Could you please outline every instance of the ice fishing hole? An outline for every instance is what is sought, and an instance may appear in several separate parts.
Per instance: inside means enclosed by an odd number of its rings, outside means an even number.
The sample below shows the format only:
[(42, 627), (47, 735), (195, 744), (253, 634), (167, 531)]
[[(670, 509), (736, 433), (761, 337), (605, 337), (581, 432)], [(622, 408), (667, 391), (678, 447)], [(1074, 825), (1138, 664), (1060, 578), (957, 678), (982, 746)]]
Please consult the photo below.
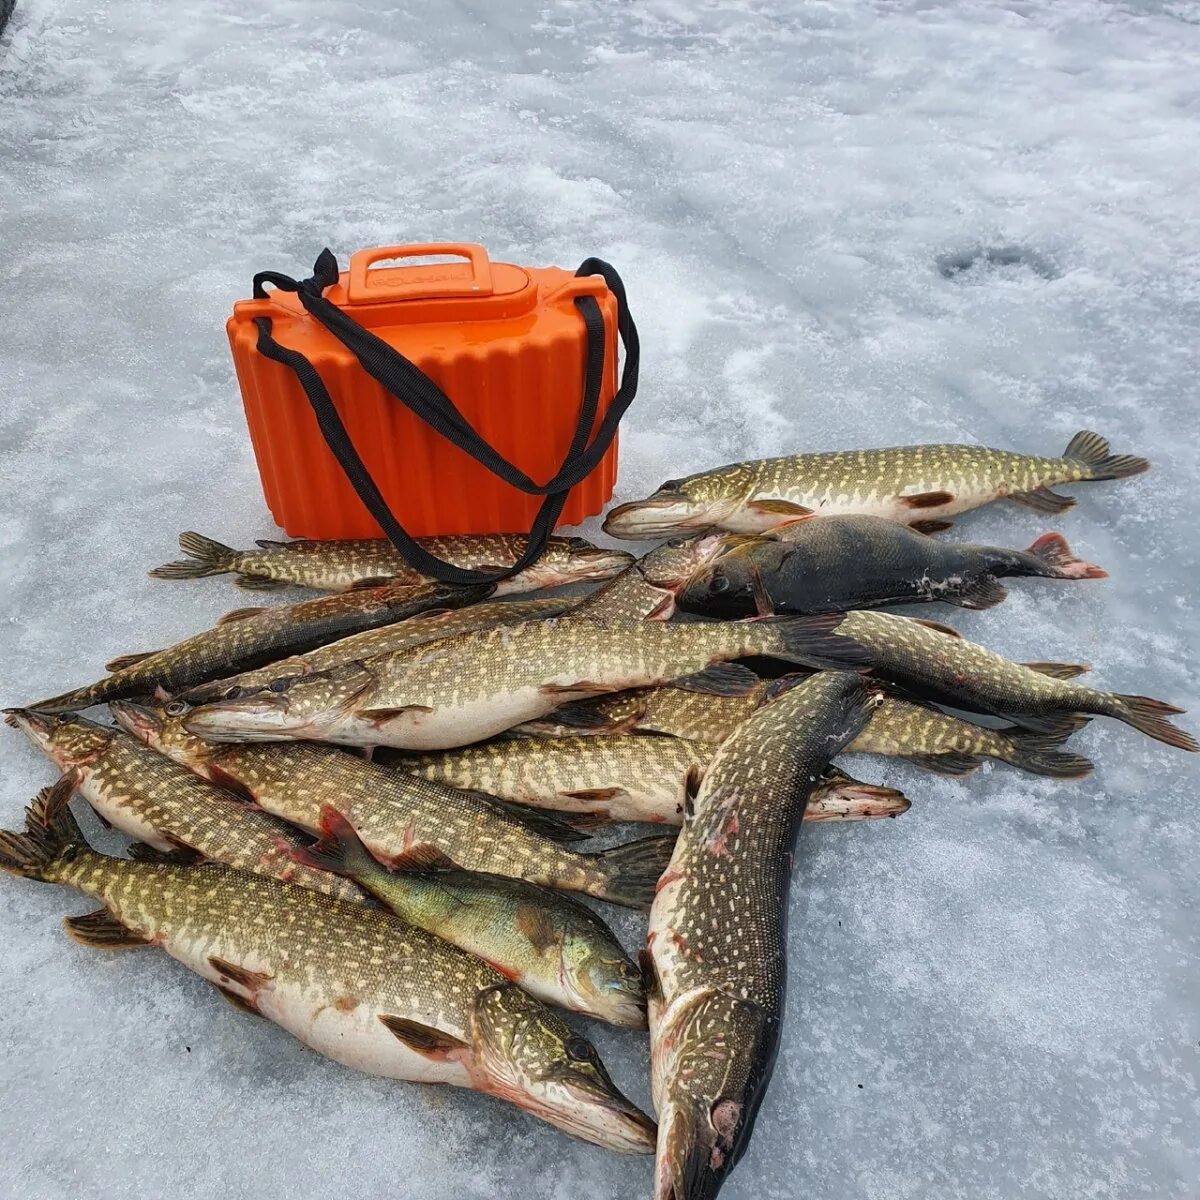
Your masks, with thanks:
[(976, 246), (954, 252), (939, 255), (935, 261), (940, 274), (945, 278), (964, 282), (977, 281), (995, 273), (1010, 274), (1017, 271), (1026, 270), (1045, 280), (1057, 279), (1061, 273), (1047, 257), (1030, 248), (1014, 244), (988, 247)]

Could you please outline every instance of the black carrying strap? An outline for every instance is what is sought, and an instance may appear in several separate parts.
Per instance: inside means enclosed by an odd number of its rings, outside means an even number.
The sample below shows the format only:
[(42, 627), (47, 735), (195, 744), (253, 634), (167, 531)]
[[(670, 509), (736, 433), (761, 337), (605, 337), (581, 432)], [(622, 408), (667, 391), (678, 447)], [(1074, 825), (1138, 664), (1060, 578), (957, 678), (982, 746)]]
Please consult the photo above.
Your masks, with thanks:
[(405, 561), (424, 575), (445, 583), (464, 584), (501, 581), (529, 567), (541, 556), (561, 514), (570, 490), (597, 467), (613, 440), (622, 417), (637, 393), (640, 353), (638, 334), (628, 308), (623, 283), (614, 268), (596, 257), (584, 260), (575, 275), (601, 274), (617, 302), (617, 329), (626, 354), (619, 388), (590, 442), (588, 438), (596, 419), (604, 373), (606, 330), (598, 299), (587, 295), (573, 298), (587, 331), (584, 385), (577, 426), (564, 459), (553, 478), (539, 485), (482, 439), (450, 399), (426, 373), (323, 296), (323, 291), (339, 279), (338, 261), (327, 248), (317, 257), (312, 278), (300, 281), (276, 272), (261, 272), (253, 277), (254, 298), (266, 298), (265, 284), (296, 293), (306, 311), (352, 351), (366, 372), (427, 424), (498, 477), (527, 494), (545, 496), (530, 530), (525, 551), (512, 566), (497, 573), (459, 567), (428, 552), (396, 519), (355, 448), (318, 372), (304, 355), (275, 341), (270, 317), (256, 317), (258, 352), (293, 370), (315, 414), (322, 435), (361, 500)]

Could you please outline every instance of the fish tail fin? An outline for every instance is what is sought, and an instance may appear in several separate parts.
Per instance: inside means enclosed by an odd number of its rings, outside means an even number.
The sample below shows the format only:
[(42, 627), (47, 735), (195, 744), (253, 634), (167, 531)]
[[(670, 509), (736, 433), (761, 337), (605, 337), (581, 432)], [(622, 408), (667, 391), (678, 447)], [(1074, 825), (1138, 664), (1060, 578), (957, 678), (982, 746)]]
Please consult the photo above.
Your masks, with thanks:
[(1073, 554), (1065, 538), (1057, 532), (1049, 532), (1036, 539), (1026, 552), (1039, 561), (1043, 576), (1055, 578), (1082, 579), (1108, 578), (1108, 573), (1101, 568), (1077, 557)]
[(1200, 746), (1192, 735), (1172, 724), (1168, 719), (1169, 715), (1181, 713), (1185, 710), (1156, 699), (1135, 695), (1113, 694), (1114, 705), (1109, 714), (1125, 722), (1151, 738), (1180, 749), (1194, 752), (1200, 750)]
[(621, 845), (599, 853), (594, 856), (605, 878), (590, 894), (615, 904), (636, 908), (649, 908), (659, 878), (668, 865), (674, 846), (675, 838), (673, 834), (657, 835)]
[(836, 630), (845, 618), (844, 612), (812, 616), (759, 618), (757, 623), (770, 628), (769, 643), (762, 652), (820, 670), (864, 670), (873, 664), (867, 649), (850, 637), (838, 634)]
[(82, 832), (67, 805), (77, 783), (74, 775), (65, 775), (54, 785), (41, 790), (26, 810), (26, 829), (24, 833), (0, 829), (0, 870), (19, 876), (53, 882), (53, 865), (78, 846), (86, 845)]
[(94, 684), (20, 706), (23, 709), (41, 713), (57, 713), (83, 710), (109, 699), (118, 699), (119, 695), (113, 694), (116, 690), (116, 685), (109, 682), (115, 678), (111, 675)]
[(233, 569), (233, 560), (238, 552), (230, 547), (193, 531), (186, 531), (179, 536), (179, 546), (189, 559), (167, 563), (150, 571), (150, 577), (162, 579), (189, 579), (227, 573)]
[(1087, 722), (1087, 718), (1080, 714), (1071, 714), (1046, 732), (1015, 730), (1010, 736), (1010, 746), (1002, 758), (1011, 765), (1034, 774), (1061, 779), (1078, 779), (1090, 774), (1095, 766), (1087, 757), (1061, 750), (1062, 743)]
[(1111, 455), (1108, 440), (1093, 432), (1084, 430), (1077, 433), (1071, 440), (1062, 457), (1082, 469), (1084, 473), (1082, 477), (1089, 480), (1105, 480), (1126, 478), (1147, 471), (1151, 463), (1145, 458), (1129, 455)]
[(345, 816), (330, 806), (325, 806), (321, 811), (319, 821), (320, 839), (309, 846), (291, 849), (290, 856), (294, 862), (312, 868), (342, 875), (351, 875), (366, 867), (379, 866), (358, 834)]

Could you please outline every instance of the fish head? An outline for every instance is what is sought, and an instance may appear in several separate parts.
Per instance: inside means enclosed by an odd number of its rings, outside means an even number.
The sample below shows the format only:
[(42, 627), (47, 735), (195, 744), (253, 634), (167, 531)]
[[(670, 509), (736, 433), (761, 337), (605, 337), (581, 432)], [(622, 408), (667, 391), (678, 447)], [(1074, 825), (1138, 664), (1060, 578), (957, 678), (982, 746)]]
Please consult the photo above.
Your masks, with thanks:
[(353, 717), (355, 704), (375, 680), (359, 662), (329, 670), (282, 676), (264, 685), (248, 689), (232, 686), (219, 700), (194, 707), (182, 719), (183, 728), (190, 734), (215, 741), (251, 742), (306, 739), (321, 740)]
[(722, 553), (723, 537), (719, 534), (707, 532), (701, 534), (675, 536), (644, 555), (638, 564), (643, 577), (654, 586), (675, 592)]
[(753, 480), (748, 464), (740, 463), (716, 470), (665, 482), (648, 498), (619, 505), (610, 510), (601, 526), (610, 536), (632, 540), (648, 540), (699, 531), (721, 525), (731, 519), (746, 502), (753, 490)]
[(543, 556), (522, 574), (539, 588), (548, 588), (572, 583), (602, 581), (615, 577), (634, 561), (634, 556), (626, 552), (596, 546), (581, 537), (554, 538)]
[(655, 1142), (655, 1123), (616, 1088), (590, 1041), (574, 1033), (557, 1015), (512, 983), (502, 983), (483, 990), (476, 999), (472, 1030), (475, 1066), (482, 1074), (480, 1087), (593, 1144), (625, 1153), (652, 1153)]
[(218, 750), (214, 744), (188, 731), (184, 726), (184, 720), (192, 711), (192, 706), (184, 700), (177, 698), (154, 706), (149, 706), (125, 700), (110, 702), (110, 709), (119, 725), (142, 742), (175, 761), (198, 770)]
[(764, 591), (763, 580), (778, 570), (793, 551), (788, 545), (772, 538), (734, 534), (716, 537), (716, 544), (706, 560), (677, 592), (677, 604), (686, 611), (716, 616), (736, 617), (755, 613), (762, 606), (758, 600)]
[(85, 766), (99, 757), (111, 743), (114, 736), (113, 730), (72, 713), (50, 714), (21, 709), (12, 709), (7, 712), (5, 720), (9, 725), (22, 731), (32, 743), (64, 771)]
[(563, 965), (560, 975), (575, 1007), (619, 1026), (637, 1029), (646, 1029), (646, 998), (641, 972), (616, 946), (596, 937), (594, 930), (568, 930), (563, 934), (560, 952)]
[(723, 992), (707, 991), (667, 1016), (666, 1030), (655, 1033), (656, 1047), (662, 1047), (663, 1061), (656, 1064), (656, 1078), (662, 1079), (658, 1105), (660, 1121), (653, 1200), (713, 1200), (747, 1147), (778, 1043), (778, 1021), (771, 1021), (757, 1004)]
[(835, 768), (830, 768), (813, 789), (805, 815), (805, 821), (842, 820), (858, 820), (898, 816), (911, 809), (911, 801), (899, 790), (884, 786), (870, 784), (856, 779)]

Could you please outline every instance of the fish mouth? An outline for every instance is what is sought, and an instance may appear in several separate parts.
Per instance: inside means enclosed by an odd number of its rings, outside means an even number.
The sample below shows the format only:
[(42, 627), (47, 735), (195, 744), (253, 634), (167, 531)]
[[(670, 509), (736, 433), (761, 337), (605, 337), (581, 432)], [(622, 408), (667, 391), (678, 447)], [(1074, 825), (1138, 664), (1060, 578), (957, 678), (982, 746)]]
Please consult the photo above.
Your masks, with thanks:
[(635, 983), (619, 977), (610, 982), (593, 985), (589, 982), (585, 990), (577, 986), (572, 986), (569, 975), (564, 975), (563, 980), (567, 987), (573, 1006), (583, 1013), (623, 1028), (642, 1030), (647, 1029), (647, 1001), (639, 978)]
[(163, 724), (161, 718), (150, 708), (129, 700), (110, 701), (109, 708), (117, 722), (121, 727), (147, 745), (151, 745), (151, 739), (162, 730)]
[(289, 717), (285, 704), (259, 696), (246, 699), (226, 701), (197, 708), (182, 718), (183, 728), (189, 733), (214, 741), (269, 741), (298, 737), (310, 724), (302, 719)]
[(38, 744), (43, 744), (40, 739), (48, 738), (58, 720), (53, 714), (22, 708), (10, 708), (4, 710), (4, 720), (7, 725), (24, 733)]
[(623, 503), (610, 510), (602, 525), (603, 532), (611, 536), (625, 540), (648, 540), (710, 527), (717, 520), (708, 507), (691, 501), (681, 493), (656, 494), (646, 499)]
[(618, 1152), (634, 1154), (650, 1154), (654, 1152), (658, 1128), (653, 1120), (614, 1086), (605, 1087), (597, 1081), (574, 1078), (560, 1081), (563, 1100), (539, 1113), (547, 1121), (592, 1143)]

